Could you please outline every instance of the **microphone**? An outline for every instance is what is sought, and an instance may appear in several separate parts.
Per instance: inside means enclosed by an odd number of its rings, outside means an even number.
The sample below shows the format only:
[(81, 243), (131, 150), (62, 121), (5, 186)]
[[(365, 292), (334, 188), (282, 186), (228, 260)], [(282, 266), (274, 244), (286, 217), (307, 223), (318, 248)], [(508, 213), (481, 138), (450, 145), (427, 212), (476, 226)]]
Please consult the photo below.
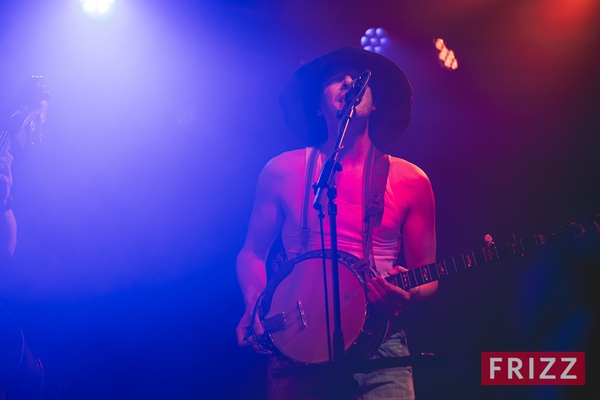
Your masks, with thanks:
[(359, 77), (354, 80), (352, 85), (345, 95), (345, 101), (347, 105), (352, 102), (356, 102), (356, 104), (359, 104), (366, 90), (367, 85), (369, 80), (371, 76), (371, 71), (367, 69), (360, 74)]

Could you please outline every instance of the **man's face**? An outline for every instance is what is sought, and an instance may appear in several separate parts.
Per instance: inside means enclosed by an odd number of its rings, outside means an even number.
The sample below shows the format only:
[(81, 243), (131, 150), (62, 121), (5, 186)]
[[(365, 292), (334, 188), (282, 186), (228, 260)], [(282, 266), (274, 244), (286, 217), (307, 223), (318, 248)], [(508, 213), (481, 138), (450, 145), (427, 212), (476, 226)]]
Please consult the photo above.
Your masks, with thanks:
[[(354, 69), (340, 69), (334, 72), (325, 79), (323, 83), (323, 88), (320, 105), (320, 112), (328, 119), (333, 117), (337, 119), (337, 112), (343, 109), (345, 105), (345, 96), (347, 92), (352, 86), (354, 79), (358, 77), (361, 71)], [(373, 101), (371, 89), (367, 87), (361, 102), (356, 108), (356, 117), (368, 117), (375, 108)]]

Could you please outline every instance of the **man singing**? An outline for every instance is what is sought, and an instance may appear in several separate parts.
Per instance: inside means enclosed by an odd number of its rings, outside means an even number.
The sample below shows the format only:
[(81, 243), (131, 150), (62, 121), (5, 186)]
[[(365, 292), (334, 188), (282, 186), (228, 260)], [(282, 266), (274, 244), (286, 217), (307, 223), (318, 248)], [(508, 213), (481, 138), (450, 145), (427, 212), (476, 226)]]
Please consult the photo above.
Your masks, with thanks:
[[(247, 308), (236, 330), (240, 346), (257, 346), (248, 340), (249, 328), (260, 335), (264, 330), (258, 318), (253, 319), (253, 309), (267, 283), (265, 263), (269, 250), (277, 236), (281, 235), (288, 260), (310, 251), (321, 249), (319, 218), (312, 206), (315, 196), (308, 182), (315, 183), (323, 164), (332, 153), (340, 130), (340, 112), (346, 106), (347, 94), (357, 77), (365, 70), (371, 70), (371, 78), (347, 130), (338, 158), (342, 168), (335, 176), (338, 209), (337, 234), (339, 250), (347, 252), (368, 263), (378, 274), (365, 282), (366, 298), (393, 320), (380, 346), (371, 355), (372, 359), (409, 355), (400, 311), (409, 304), (430, 297), (437, 288), (437, 281), (406, 291), (383, 279), (406, 270), (398, 265), (398, 255), (402, 250), (406, 269), (416, 268), (435, 262), (435, 205), (431, 184), (423, 171), (409, 162), (386, 154), (406, 129), (411, 116), (412, 88), (402, 71), (390, 60), (378, 54), (350, 46), (346, 46), (307, 63), (295, 73), (281, 95), (280, 103), (288, 129), (303, 140), (309, 147), (280, 154), (268, 162), (259, 177), (254, 205), (245, 242), (237, 260), (237, 274)], [(354, 381), (345, 389), (350, 398), (371, 399), (414, 399), (411, 367), (397, 367), (353, 375)], [(283, 364), (273, 356), (269, 368), (268, 396), (272, 399), (298, 399), (331, 398), (335, 390), (331, 381), (310, 377), (272, 378), (272, 370)], [(384, 165), (388, 178), (382, 185), (383, 201), (382, 212), (371, 234), (365, 236), (366, 192), (370, 183), (369, 172), (376, 163)], [(329, 224), (325, 222), (325, 247), (330, 248)], [(327, 197), (321, 201), (326, 210)]]

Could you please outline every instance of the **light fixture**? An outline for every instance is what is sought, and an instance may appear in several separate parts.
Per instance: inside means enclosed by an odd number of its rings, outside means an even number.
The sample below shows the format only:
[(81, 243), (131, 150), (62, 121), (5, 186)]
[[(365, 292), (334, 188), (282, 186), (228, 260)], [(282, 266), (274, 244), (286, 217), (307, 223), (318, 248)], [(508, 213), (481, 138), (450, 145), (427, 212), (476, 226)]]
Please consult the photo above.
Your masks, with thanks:
[(115, 0), (79, 0), (83, 12), (90, 18), (98, 20), (102, 20), (106, 19), (111, 16), (114, 12), (115, 4)]
[(443, 39), (439, 38), (434, 41), (436, 49), (439, 51), (438, 58), (440, 61), (441, 65), (448, 69), (452, 70), (456, 70), (458, 68), (458, 64), (457, 59), (453, 51), (448, 48), (445, 43)]
[(361, 45), (363, 49), (377, 53), (383, 53), (390, 44), (391, 43), (386, 30), (382, 28), (368, 28), (365, 32), (361, 39)]

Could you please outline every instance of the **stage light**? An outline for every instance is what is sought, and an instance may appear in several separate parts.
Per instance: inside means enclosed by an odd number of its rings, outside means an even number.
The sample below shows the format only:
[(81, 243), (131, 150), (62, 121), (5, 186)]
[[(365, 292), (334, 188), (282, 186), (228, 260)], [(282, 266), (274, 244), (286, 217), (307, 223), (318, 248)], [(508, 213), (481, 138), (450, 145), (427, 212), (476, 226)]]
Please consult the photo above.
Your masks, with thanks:
[(382, 28), (368, 28), (365, 32), (361, 39), (361, 46), (366, 50), (378, 53), (383, 53), (390, 44), (390, 40), (387, 36), (387, 31)]
[(453, 51), (448, 48), (445, 43), (443, 39), (439, 38), (434, 41), (436, 49), (439, 51), (438, 58), (440, 61), (441, 65), (448, 69), (452, 70), (456, 70), (458, 66), (457, 59)]
[(95, 19), (102, 20), (107, 18), (114, 13), (114, 6), (115, 0), (79, 0), (82, 7), (83, 12), (89, 17)]

